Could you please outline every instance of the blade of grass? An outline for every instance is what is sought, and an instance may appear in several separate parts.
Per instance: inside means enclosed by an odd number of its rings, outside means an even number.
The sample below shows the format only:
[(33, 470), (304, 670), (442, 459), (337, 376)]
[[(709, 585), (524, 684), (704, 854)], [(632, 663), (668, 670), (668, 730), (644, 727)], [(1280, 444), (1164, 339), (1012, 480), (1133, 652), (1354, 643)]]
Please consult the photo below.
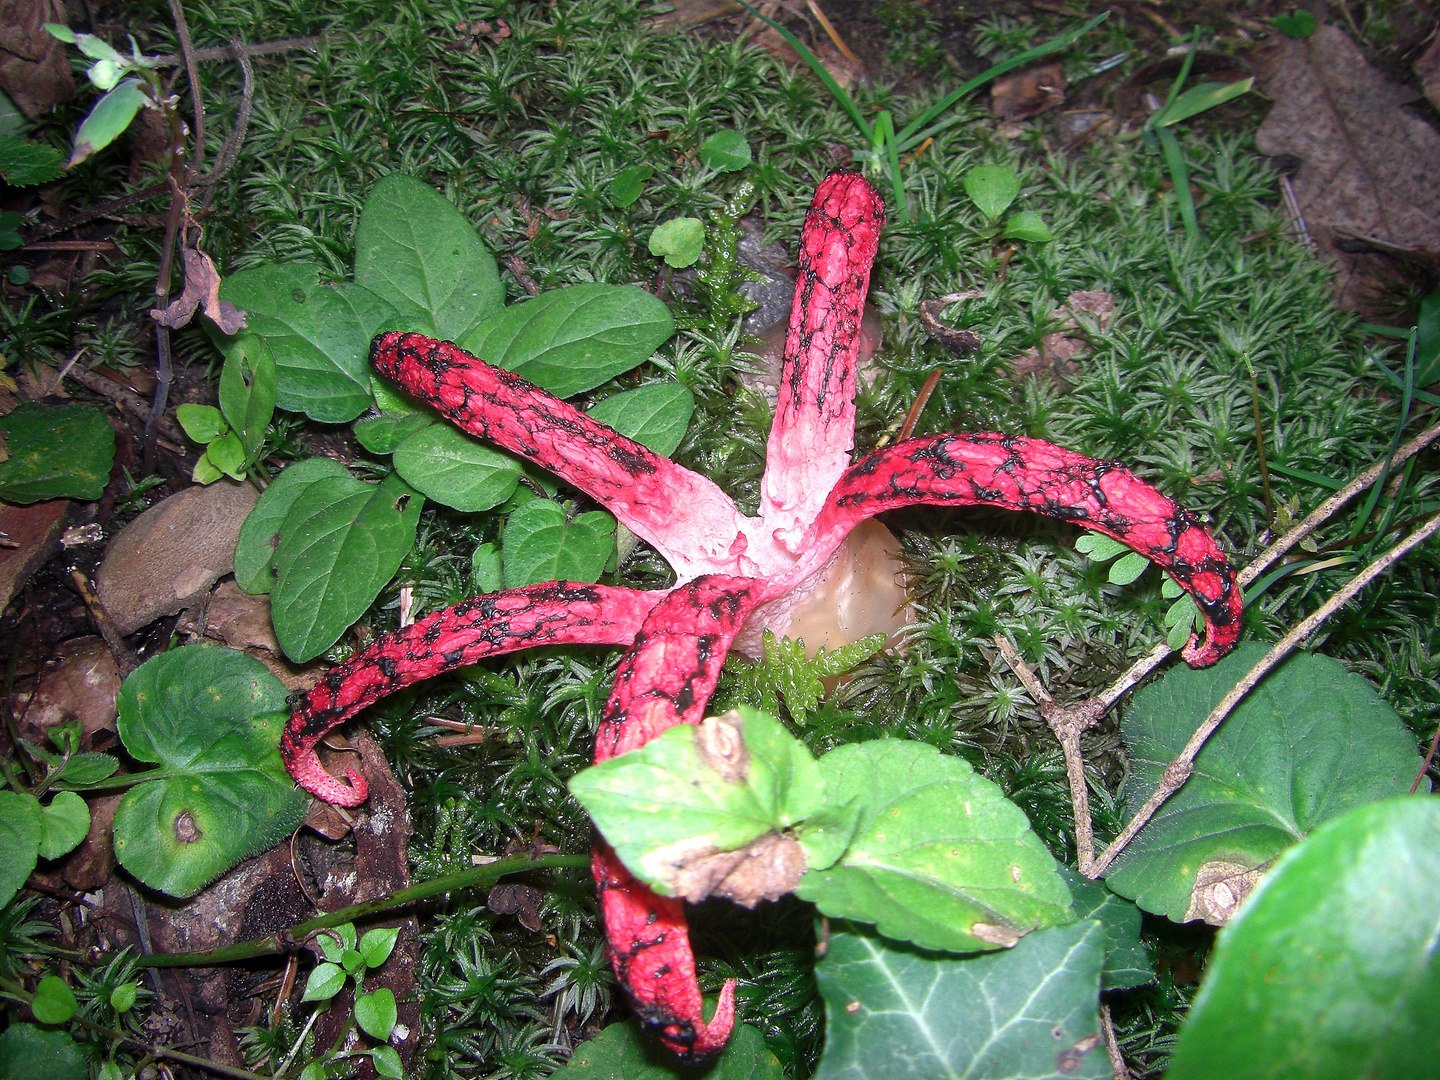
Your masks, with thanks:
[[(1415, 357), (1418, 339), (1418, 329), (1412, 329), (1407, 344), (1404, 380), (1401, 385), (1402, 395), (1401, 413), (1386, 456), (1386, 465), (1376, 485), (1371, 489), (1351, 536), (1352, 543), (1356, 542), (1374, 511), (1388, 481), (1391, 461), (1398, 447), (1408, 420), (1413, 401), (1415, 366)], [(1387, 513), (1387, 522), (1392, 519), (1401, 498), (1401, 492), (1397, 491), (1392, 505)], [(1409, 476), (1408, 464), (1405, 477)]]
[(1188, 237), (1196, 241), (1201, 237), (1189, 181), (1188, 169), (1182, 149), (1174, 133), (1167, 126), (1154, 129), (1175, 188), (1176, 197), (1185, 231)]
[(882, 110), (877, 117), (876, 126), (877, 140), (883, 144), (887, 155), (893, 192), (893, 202), (901, 221), (907, 223), (911, 221), (907, 197), (904, 190), (903, 179), (895, 137), (892, 114), (887, 110)]
[[(1371, 357), (1376, 366), (1398, 389), (1405, 390), (1405, 380), (1377, 358)], [(1417, 388), (1412, 388), (1412, 395), (1416, 401), (1436, 407), (1440, 407), (1440, 395), (1432, 394)], [(1409, 331), (1405, 336), (1409, 337)]]

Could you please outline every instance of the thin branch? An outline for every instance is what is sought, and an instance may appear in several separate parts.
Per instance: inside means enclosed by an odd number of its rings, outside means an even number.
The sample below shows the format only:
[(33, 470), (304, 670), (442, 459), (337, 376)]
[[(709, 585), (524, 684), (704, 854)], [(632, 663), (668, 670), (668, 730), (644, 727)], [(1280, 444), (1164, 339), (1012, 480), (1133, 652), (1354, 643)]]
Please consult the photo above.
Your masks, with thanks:
[(1112, 1069), (1113, 1080), (1132, 1080), (1132, 1076), (1121, 1052), (1113, 1025), (1108, 1003), (1101, 1003), (1100, 1008), (1100, 1025), (1103, 1039)]
[(1430, 742), (1426, 755), (1408, 794), (1415, 794), (1434, 760), (1436, 755), (1437, 749), (1440, 745), (1440, 726), (1437, 726), (1436, 731)]
[(1360, 591), (1410, 551), (1440, 531), (1440, 513), (1426, 523), (1356, 575), (1317, 609), (1298, 623), (1226, 694), (1192, 735), (1184, 748), (1166, 768), (1156, 789), (1110, 845), (1090, 867), (1081, 866), (1081, 872), (1091, 878), (1100, 876), (1155, 813), (1185, 782), (1193, 771), (1193, 761), (1208, 739), (1235, 707), (1263, 678)]
[(181, 0), (168, 0), (185, 64), (191, 92), (193, 111), (193, 135), (194, 150), (189, 168), (190, 176), (198, 172), (204, 160), (204, 140), (205, 132), (203, 99), (193, 45), (187, 21), (183, 11)]
[[(282, 39), (254, 44), (233, 43), (226, 45), (194, 49), (192, 54), (195, 61), (202, 62), (233, 58), (237, 59), (271, 55), (293, 50), (315, 50), (323, 40), (323, 34), (306, 37)], [(154, 58), (157, 67), (172, 67), (182, 63), (182, 57), (171, 54), (165, 54)]]

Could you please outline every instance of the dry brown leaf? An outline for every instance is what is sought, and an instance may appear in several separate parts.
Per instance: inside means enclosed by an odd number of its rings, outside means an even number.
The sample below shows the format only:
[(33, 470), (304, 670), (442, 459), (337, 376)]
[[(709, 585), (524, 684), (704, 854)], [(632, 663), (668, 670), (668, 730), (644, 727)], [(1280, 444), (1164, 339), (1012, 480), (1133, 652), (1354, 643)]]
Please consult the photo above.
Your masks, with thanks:
[(45, 22), (64, 24), (69, 21), (63, 0), (0, 0), (0, 86), (27, 118), (34, 120), (56, 103), (66, 100), (74, 93), (74, 85), (64, 45), (43, 28)]
[(220, 278), (209, 256), (195, 248), (186, 247), (182, 252), (185, 275), (185, 285), (182, 295), (163, 309), (152, 309), (150, 315), (158, 322), (173, 329), (181, 328), (190, 321), (196, 309), (202, 305), (205, 314), (227, 335), (233, 335), (246, 327), (245, 314), (228, 303), (219, 299)]
[(1066, 82), (1062, 64), (1057, 61), (1019, 70), (996, 79), (990, 89), (992, 113), (1001, 121), (1017, 121), (1037, 115), (1065, 101)]
[(1016, 357), (1011, 365), (1015, 375), (1019, 379), (1032, 374), (1048, 374), (1062, 380), (1079, 372), (1078, 360), (1091, 353), (1090, 332), (1107, 333), (1115, 308), (1114, 296), (1104, 291), (1077, 291), (1068, 296), (1066, 305), (1056, 310), (1055, 317), (1062, 320), (1060, 329), (1044, 336), (1040, 347)]
[(1434, 181), (1440, 173), (1440, 133), (1400, 106), (1416, 99), (1413, 91), (1390, 81), (1367, 63), (1358, 47), (1337, 27), (1324, 26), (1305, 40), (1285, 39), (1261, 56), (1258, 69), (1262, 91), (1274, 101), (1274, 107), (1256, 135), (1257, 148), (1269, 155), (1293, 154), (1303, 161), (1293, 185), (1307, 224), (1321, 250), (1339, 263), (1338, 298), (1345, 307), (1358, 307), (1376, 292), (1375, 276), (1389, 270), (1382, 255), (1342, 251), (1337, 236), (1369, 236), (1382, 243), (1430, 253), (1440, 253), (1440, 188)]

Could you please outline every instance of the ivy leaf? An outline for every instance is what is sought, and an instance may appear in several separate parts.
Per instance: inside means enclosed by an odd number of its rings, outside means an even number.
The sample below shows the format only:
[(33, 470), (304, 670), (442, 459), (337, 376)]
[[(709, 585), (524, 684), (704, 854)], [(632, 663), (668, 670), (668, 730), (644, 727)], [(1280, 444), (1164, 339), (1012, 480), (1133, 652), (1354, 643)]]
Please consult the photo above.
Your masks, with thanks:
[(38, 800), (27, 793), (0, 790), (0, 907), (7, 903), (24, 884), (35, 867), (41, 842), (46, 832)]
[(610, 396), (590, 409), (588, 415), (662, 456), (670, 457), (683, 439), (694, 410), (694, 396), (688, 388), (674, 383), (656, 383)]
[(134, 759), (159, 764), (164, 777), (140, 783), (126, 792), (117, 809), (114, 824), (115, 853), (120, 864), (145, 884), (175, 896), (189, 896), (241, 859), (269, 847), (293, 830), (303, 817), (310, 797), (295, 787), (278, 753), (279, 736), (288, 717), (285, 686), (257, 660), (237, 651), (215, 646), (190, 645), (152, 657), (124, 679), (117, 701), (119, 735)]
[(1102, 990), (1127, 989), (1153, 982), (1156, 976), (1153, 960), (1141, 937), (1142, 916), (1136, 905), (1110, 891), (1103, 883), (1087, 879), (1068, 866), (1060, 866), (1060, 872), (1070, 890), (1077, 919), (1099, 919), (1105, 931), (1105, 961), (1102, 976)]
[(1020, 180), (1015, 170), (1007, 165), (976, 166), (965, 175), (964, 182), (966, 193), (987, 218), (995, 220), (1010, 206), (1020, 191)]
[(616, 286), (591, 283), (563, 287), (517, 304), (480, 322), (459, 344), (466, 350), (524, 378), (562, 399), (595, 387), (643, 363), (674, 331), (673, 317), (663, 302), (637, 286)]
[(814, 658), (807, 656), (804, 641), (775, 636), (768, 628), (762, 633), (763, 659), (758, 663), (735, 667), (735, 695), (769, 712), (778, 713), (781, 697), (797, 725), (803, 725), (825, 694), (824, 680), (845, 673), (884, 647), (886, 636), (880, 633), (870, 635), (830, 652), (822, 646)]
[(349, 471), (331, 458), (315, 457), (291, 465), (276, 477), (261, 495), (244, 522), (238, 535), (234, 559), (236, 583), (246, 592), (252, 594), (268, 593), (275, 585), (274, 558), (279, 543), (281, 527), (291, 507), (309, 486), (324, 479), (349, 478)]
[[(1412, 733), (1367, 681), (1328, 657), (1299, 653), (1275, 669), (1240, 704), (1197, 755), (1193, 777), (1141, 831), (1105, 877), (1110, 888), (1147, 910), (1179, 922), (1204, 917), (1202, 872), (1234, 877), (1262, 868), (1320, 824), (1359, 804), (1406, 792), (1421, 764)], [(1164, 769), (1219, 700), (1268, 651), (1264, 643), (1246, 643), (1214, 667), (1204, 669), (1174, 668), (1160, 681), (1140, 691), (1122, 723), (1122, 735), (1131, 755), (1131, 772), (1120, 792), (1130, 814), (1154, 791)]]
[(932, 953), (888, 941), (870, 928), (848, 923), (832, 924), (825, 955), (815, 964), (818, 987), (826, 1006), (826, 1044), (814, 1080), (869, 1080), (876, 1077), (962, 1077), (972, 1080), (1099, 1080), (1112, 1074), (1098, 1034), (1098, 998), (1104, 935), (1098, 922), (1089, 920), (1033, 933), (1007, 952), (963, 958)]
[(219, 297), (246, 312), (248, 329), (223, 344), (227, 356), (242, 349), (254, 364), (260, 351), (248, 341), (257, 336), (269, 348), (276, 372), (275, 404), (288, 411), (302, 412), (318, 422), (348, 423), (371, 405), (368, 358), (370, 342), (383, 324), (395, 318), (395, 308), (374, 293), (356, 284), (322, 285), (320, 266), (304, 263), (270, 264), (238, 272), (221, 282)]
[(334, 997), (343, 988), (346, 978), (344, 970), (335, 963), (322, 963), (311, 970), (301, 1001), (327, 1001)]
[(71, 791), (58, 792), (48, 806), (42, 807), (42, 819), (44, 831), (39, 848), (40, 857), (46, 859), (56, 859), (68, 853), (83, 841), (90, 827), (91, 817), (88, 806), (83, 798)]
[(396, 1002), (392, 991), (388, 988), (382, 988), (373, 992), (357, 995), (354, 1010), (355, 1021), (365, 1033), (382, 1042), (388, 1040), (396, 1022), (397, 1016)]
[(29, 1023), (12, 1023), (0, 1037), (0, 1075), (9, 1080), (85, 1080), (89, 1073), (85, 1057), (72, 1037), (66, 1031), (46, 1031)]
[(752, 162), (752, 151), (745, 137), (738, 131), (728, 129), (717, 132), (703, 141), (697, 153), (705, 166), (718, 172), (731, 172), (743, 169)]
[(538, 498), (525, 503), (510, 514), (502, 534), (503, 576), (507, 589), (554, 580), (592, 583), (598, 580), (615, 549), (616, 520), (606, 512), (596, 511), (567, 518), (564, 508), (551, 500)]
[(85, 405), (49, 406), (23, 401), (0, 419), (0, 445), (8, 446), (9, 458), (0, 462), (0, 499), (23, 505), (54, 498), (100, 499), (108, 480), (115, 452), (115, 437), (101, 410)]
[(78, 1010), (78, 1003), (72, 989), (60, 978), (53, 975), (47, 975), (40, 980), (36, 988), (31, 1007), (34, 1016), (41, 1024), (54, 1025), (62, 1024), (72, 1019)]
[(394, 172), (376, 183), (365, 203), (355, 233), (355, 282), (391, 304), (410, 330), (458, 344), (484, 320), (500, 311), (504, 295), (494, 260), (468, 219), (446, 198), (420, 180)]
[(648, 243), (648, 249), (652, 255), (663, 257), (666, 263), (673, 268), (681, 269), (691, 266), (698, 260), (704, 245), (704, 223), (694, 217), (678, 217), (663, 222), (652, 233)]
[[(578, 1045), (566, 1066), (552, 1074), (553, 1080), (678, 1080), (696, 1075), (694, 1070), (680, 1065), (672, 1053), (641, 1033), (638, 1020), (609, 1025), (596, 1037)], [(767, 1049), (762, 1034), (752, 1026), (739, 1024), (734, 1029), (722, 1052), (703, 1072), (704, 1080), (783, 1080), (784, 1073), (777, 1058)]]
[(662, 895), (704, 895), (714, 883), (696, 884), (696, 865), (715, 854), (736, 851), (770, 833), (781, 832), (821, 809), (826, 799), (818, 766), (805, 748), (777, 720), (748, 707), (719, 717), (707, 718), (701, 725), (679, 724), (638, 749), (580, 771), (568, 785), (627, 868)]
[(1435, 927), (1440, 924), (1440, 803), (1429, 797), (1389, 799), (1358, 807), (1318, 828), (1306, 841), (1284, 854), (1221, 934), (1166, 1075), (1171, 1080), (1222, 1077), (1294, 1076), (1315, 1080), (1344, 1080), (1359, 1076), (1400, 1080), (1434, 1074), (1440, 1041), (1433, 1019), (1435, 1001), (1440, 1000), (1440, 961), (1435, 948)]
[(413, 544), (424, 499), (393, 474), (379, 484), (368, 484), (348, 476), (323, 478), (310, 485), (295, 499), (281, 526), (275, 560), (276, 581), (271, 594), (272, 620), (277, 638), (286, 655), (299, 664), (312, 659), (331, 646), (366, 610), (393, 576)]
[(402, 439), (393, 451), (395, 469), (408, 484), (439, 503), (467, 512), (487, 510), (503, 502), (513, 494), (522, 474), (522, 463), (517, 457), (491, 448), (480, 441), (448, 424), (421, 424), (417, 430)]
[(808, 871), (796, 892), (829, 916), (875, 923), (887, 937), (934, 949), (962, 952), (1008, 947), (1034, 929), (1071, 921), (1071, 897), (1052, 857), (1032, 831), (1025, 816), (991, 781), (977, 775), (965, 759), (942, 755), (929, 744), (899, 740), (882, 740), (839, 747), (819, 759), (828, 805), (855, 803), (860, 809), (855, 836), (842, 858), (829, 869)]

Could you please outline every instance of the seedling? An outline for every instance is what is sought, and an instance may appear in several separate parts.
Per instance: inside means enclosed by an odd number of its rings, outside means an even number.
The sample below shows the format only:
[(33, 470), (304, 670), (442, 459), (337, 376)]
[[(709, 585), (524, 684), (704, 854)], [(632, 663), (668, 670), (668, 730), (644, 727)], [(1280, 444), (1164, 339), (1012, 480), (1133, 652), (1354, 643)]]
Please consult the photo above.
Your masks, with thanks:
[(1020, 180), (1014, 169), (1005, 165), (977, 166), (967, 174), (964, 183), (967, 194), (991, 224), (991, 230), (996, 238), (1015, 239), (1035, 243), (1043, 243), (1053, 239), (1053, 234), (1039, 212), (1024, 211), (1011, 215), (1001, 228), (999, 219), (1012, 204), (1020, 192)]
[(321, 931), (315, 938), (326, 960), (311, 971), (302, 1000), (321, 1002), (307, 1022), (306, 1030), (349, 981), (354, 984), (355, 992), (352, 1021), (377, 1044), (367, 1049), (341, 1050), (351, 1033), (348, 1023), (333, 1049), (305, 1066), (300, 1080), (321, 1080), (345, 1060), (369, 1055), (377, 1075), (398, 1080), (404, 1076), (399, 1054), (388, 1042), (397, 1021), (397, 1009), (393, 991), (384, 987), (367, 993), (361, 988), (368, 972), (383, 965), (393, 950), (400, 930), (394, 928), (376, 928), (358, 937), (354, 923), (345, 923), (330, 930)]

